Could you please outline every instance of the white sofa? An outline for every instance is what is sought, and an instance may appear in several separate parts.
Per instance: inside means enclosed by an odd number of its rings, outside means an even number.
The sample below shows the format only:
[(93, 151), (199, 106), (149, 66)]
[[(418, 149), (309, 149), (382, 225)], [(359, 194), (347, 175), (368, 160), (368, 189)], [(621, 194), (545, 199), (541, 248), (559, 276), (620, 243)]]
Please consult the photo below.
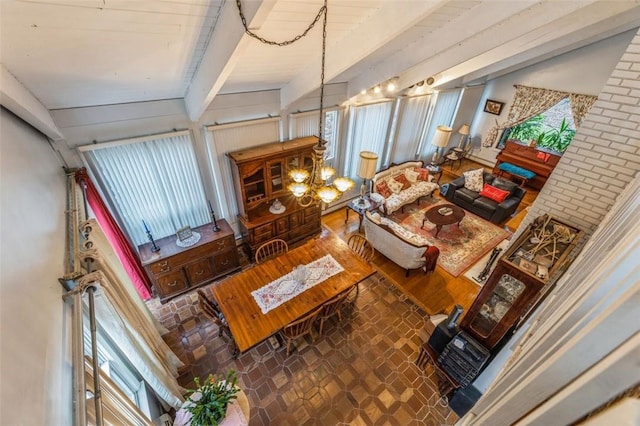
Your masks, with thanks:
[(436, 183), (432, 182), (433, 176), (429, 175), (429, 181), (416, 181), (408, 188), (392, 194), (386, 198), (379, 193), (377, 187), (378, 182), (385, 180), (395, 179), (396, 176), (402, 175), (406, 175), (406, 170), (413, 170), (416, 168), (422, 168), (423, 164), (421, 161), (409, 161), (397, 165), (393, 165), (387, 169), (382, 170), (376, 173), (372, 180), (372, 192), (378, 194), (378, 198), (384, 200), (380, 208), (383, 213), (387, 215), (392, 213), (406, 205), (418, 201), (418, 205), (421, 197), (426, 196), (431, 196), (438, 187)]
[(426, 239), (409, 231), (398, 224), (376, 213), (366, 212), (363, 220), (366, 238), (371, 242), (375, 249), (395, 263), (406, 270), (406, 276), (408, 276), (411, 269), (422, 268), (426, 263), (426, 259), (425, 254), (430, 245)]

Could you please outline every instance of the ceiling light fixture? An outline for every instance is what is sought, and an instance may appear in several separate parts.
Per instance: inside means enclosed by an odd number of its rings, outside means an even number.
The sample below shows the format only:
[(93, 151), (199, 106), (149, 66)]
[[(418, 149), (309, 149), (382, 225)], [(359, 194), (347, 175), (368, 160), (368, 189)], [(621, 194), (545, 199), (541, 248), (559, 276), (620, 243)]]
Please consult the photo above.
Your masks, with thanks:
[(293, 181), (287, 187), (291, 194), (295, 196), (299, 205), (305, 207), (317, 202), (330, 203), (340, 198), (344, 192), (354, 187), (354, 182), (348, 178), (340, 177), (330, 180), (335, 173), (334, 169), (324, 164), (324, 156), (326, 149), (326, 141), (322, 139), (324, 123), (324, 111), (323, 107), (324, 97), (325, 57), (326, 52), (327, 0), (324, 0), (324, 4), (313, 21), (304, 32), (292, 39), (284, 42), (276, 42), (267, 40), (253, 33), (247, 28), (246, 19), (242, 13), (241, 0), (236, 0), (242, 22), (247, 34), (266, 44), (282, 46), (291, 44), (305, 36), (322, 17), (323, 21), (322, 34), (322, 53), (320, 83), (319, 127), (318, 136), (318, 142), (313, 148), (313, 165), (311, 171), (299, 168), (289, 171), (288, 177)]
[(379, 94), (381, 91), (380, 85), (376, 85), (374, 88), (374, 93)]

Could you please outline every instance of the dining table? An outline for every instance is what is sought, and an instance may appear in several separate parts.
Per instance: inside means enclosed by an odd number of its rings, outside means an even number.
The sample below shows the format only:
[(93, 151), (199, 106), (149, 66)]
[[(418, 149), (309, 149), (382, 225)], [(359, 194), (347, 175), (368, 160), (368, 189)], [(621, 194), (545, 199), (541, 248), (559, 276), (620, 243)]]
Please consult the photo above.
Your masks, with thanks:
[[(338, 236), (332, 232), (324, 229), (319, 237), (313, 238), (281, 255), (256, 265), (216, 283), (212, 288), (213, 294), (228, 324), (240, 352), (246, 351), (275, 334), (288, 324), (320, 306), (335, 296), (357, 284), (375, 273), (376, 269), (350, 249), (348, 245)], [(293, 271), (296, 266), (308, 264), (329, 255), (344, 269), (295, 296), (264, 314), (251, 292), (253, 292)]]

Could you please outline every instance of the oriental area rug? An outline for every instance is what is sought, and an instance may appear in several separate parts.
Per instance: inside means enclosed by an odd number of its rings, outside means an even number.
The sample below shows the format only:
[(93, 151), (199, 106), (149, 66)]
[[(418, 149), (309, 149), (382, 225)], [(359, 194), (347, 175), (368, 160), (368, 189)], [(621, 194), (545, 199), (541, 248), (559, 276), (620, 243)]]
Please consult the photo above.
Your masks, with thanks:
[(444, 200), (433, 198), (427, 198), (420, 201), (420, 205), (414, 204), (406, 205), (403, 213), (399, 210), (387, 217), (408, 230), (427, 240), (431, 245), (435, 245), (440, 251), (437, 264), (449, 273), (456, 277), (477, 262), (503, 240), (512, 234), (511, 233), (465, 210), (465, 216), (459, 225), (444, 225), (435, 238), (436, 226), (430, 222), (426, 221), (422, 230), (421, 228), (425, 211), (438, 204), (449, 204)]

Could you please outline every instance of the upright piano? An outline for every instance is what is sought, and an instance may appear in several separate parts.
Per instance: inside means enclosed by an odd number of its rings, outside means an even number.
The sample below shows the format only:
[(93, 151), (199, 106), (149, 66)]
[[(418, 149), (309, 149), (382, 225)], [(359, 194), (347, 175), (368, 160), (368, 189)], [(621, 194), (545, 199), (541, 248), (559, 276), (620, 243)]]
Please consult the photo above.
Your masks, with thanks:
[(528, 180), (527, 185), (537, 189), (541, 189), (559, 161), (561, 156), (544, 151), (539, 150), (514, 140), (508, 140), (505, 145), (504, 149), (498, 154), (496, 163), (493, 169), (493, 174), (498, 175), (500, 171), (497, 167), (502, 163), (509, 163), (534, 172), (537, 175), (532, 179)]

